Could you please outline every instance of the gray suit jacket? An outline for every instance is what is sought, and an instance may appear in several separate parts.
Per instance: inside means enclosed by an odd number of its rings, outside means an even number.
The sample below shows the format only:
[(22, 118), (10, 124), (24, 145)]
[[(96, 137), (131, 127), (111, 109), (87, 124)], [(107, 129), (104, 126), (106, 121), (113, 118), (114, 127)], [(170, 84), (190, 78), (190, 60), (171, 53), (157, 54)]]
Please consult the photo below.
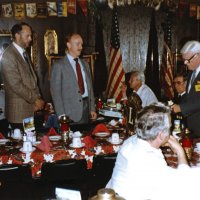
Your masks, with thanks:
[[(52, 97), (55, 108), (55, 110), (58, 116), (64, 114), (66, 114), (71, 119), (75, 122), (77, 122), (81, 120), (83, 109), (83, 104), (82, 97), (80, 93), (78, 84), (76, 76), (67, 56), (65, 56), (65, 57), (53, 63), (50, 84)], [(92, 81), (90, 69), (89, 65), (83, 60), (81, 60), (81, 63), (84, 69), (84, 70), (86, 77), (86, 81), (88, 89), (89, 107), (89, 111), (95, 111), (95, 103), (93, 91)]]
[(2, 75), (4, 84), (5, 92), (5, 115), (9, 122), (14, 123), (22, 123), (24, 118), (30, 117), (34, 115), (34, 105), (36, 100), (40, 95), (39, 90), (37, 84), (37, 78), (33, 69), (29, 67), (27, 63), (22, 57), (12, 43), (5, 51), (3, 54), (1, 62), (2, 70)]

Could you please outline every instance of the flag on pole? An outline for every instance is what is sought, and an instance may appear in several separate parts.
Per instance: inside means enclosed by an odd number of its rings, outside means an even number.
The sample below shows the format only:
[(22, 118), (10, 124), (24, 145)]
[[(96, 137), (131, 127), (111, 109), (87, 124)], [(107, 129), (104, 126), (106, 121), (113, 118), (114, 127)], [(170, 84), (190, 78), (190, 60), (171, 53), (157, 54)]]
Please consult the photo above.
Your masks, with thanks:
[(161, 87), (163, 90), (164, 96), (169, 100), (170, 100), (174, 97), (173, 84), (173, 73), (174, 69), (172, 55), (171, 51), (166, 42), (164, 42), (162, 57), (161, 70)]
[(122, 66), (122, 58), (120, 49), (120, 45), (119, 26), (117, 14), (116, 6), (114, 6), (112, 16), (111, 38), (111, 42), (109, 58), (109, 74), (107, 88), (106, 90), (107, 98), (115, 98), (117, 103), (118, 102), (121, 100), (122, 96), (121, 86), (122, 82), (125, 82), (125, 75), (124, 70)]

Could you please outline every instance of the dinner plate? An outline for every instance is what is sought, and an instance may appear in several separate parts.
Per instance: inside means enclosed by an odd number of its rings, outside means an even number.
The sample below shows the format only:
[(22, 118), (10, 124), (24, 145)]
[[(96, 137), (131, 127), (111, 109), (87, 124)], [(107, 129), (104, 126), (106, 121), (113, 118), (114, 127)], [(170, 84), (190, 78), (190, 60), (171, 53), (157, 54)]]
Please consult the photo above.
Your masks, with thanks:
[(0, 144), (4, 144), (10, 140), (8, 139), (0, 139)]
[(95, 133), (95, 136), (100, 137), (106, 137), (110, 135), (110, 133), (106, 132), (99, 132)]
[(112, 142), (112, 138), (108, 138), (107, 141), (112, 144), (117, 145), (121, 144), (123, 142), (122, 138), (121, 140), (120, 138), (118, 142)]
[(74, 148), (81, 148), (85, 146), (85, 143), (81, 143), (81, 147), (80, 145), (79, 147), (73, 146), (72, 142), (70, 145), (69, 143), (69, 147)]
[(24, 153), (30, 153), (34, 151), (35, 151), (36, 148), (34, 147), (32, 147), (32, 151), (24, 151), (23, 148), (24, 147), (20, 148), (20, 151)]
[(49, 139), (52, 141), (57, 141), (61, 139), (61, 136), (59, 135), (57, 136), (49, 136)]

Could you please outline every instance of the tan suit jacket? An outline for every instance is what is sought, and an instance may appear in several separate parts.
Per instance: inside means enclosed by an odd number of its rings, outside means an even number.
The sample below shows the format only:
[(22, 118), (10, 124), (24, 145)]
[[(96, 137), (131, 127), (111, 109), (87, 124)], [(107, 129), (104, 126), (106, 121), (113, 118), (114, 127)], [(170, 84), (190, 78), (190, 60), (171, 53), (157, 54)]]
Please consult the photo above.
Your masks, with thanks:
[(23, 58), (16, 48), (11, 44), (5, 51), (3, 54), (1, 64), (2, 70), (2, 74), (5, 90), (5, 115), (9, 122), (14, 123), (22, 123), (24, 118), (30, 117), (34, 115), (34, 105), (37, 98), (40, 97), (39, 89), (37, 85), (37, 78), (33, 69), (27, 63)]

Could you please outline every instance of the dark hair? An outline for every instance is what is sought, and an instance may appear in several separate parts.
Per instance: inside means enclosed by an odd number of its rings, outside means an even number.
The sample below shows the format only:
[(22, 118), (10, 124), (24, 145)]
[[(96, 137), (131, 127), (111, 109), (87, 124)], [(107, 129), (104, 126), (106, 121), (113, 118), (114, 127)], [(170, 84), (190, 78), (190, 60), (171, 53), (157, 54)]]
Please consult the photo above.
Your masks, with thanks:
[(183, 72), (181, 72), (177, 73), (174, 77), (174, 79), (178, 77), (183, 77), (183, 80), (184, 82), (187, 81), (187, 74)]
[(20, 22), (22, 23), (16, 24), (11, 28), (11, 30), (12, 38), (15, 39), (15, 35), (16, 33), (20, 33), (22, 30), (23, 26), (28, 26), (31, 30), (32, 32), (32, 30), (31, 26), (24, 22)]

